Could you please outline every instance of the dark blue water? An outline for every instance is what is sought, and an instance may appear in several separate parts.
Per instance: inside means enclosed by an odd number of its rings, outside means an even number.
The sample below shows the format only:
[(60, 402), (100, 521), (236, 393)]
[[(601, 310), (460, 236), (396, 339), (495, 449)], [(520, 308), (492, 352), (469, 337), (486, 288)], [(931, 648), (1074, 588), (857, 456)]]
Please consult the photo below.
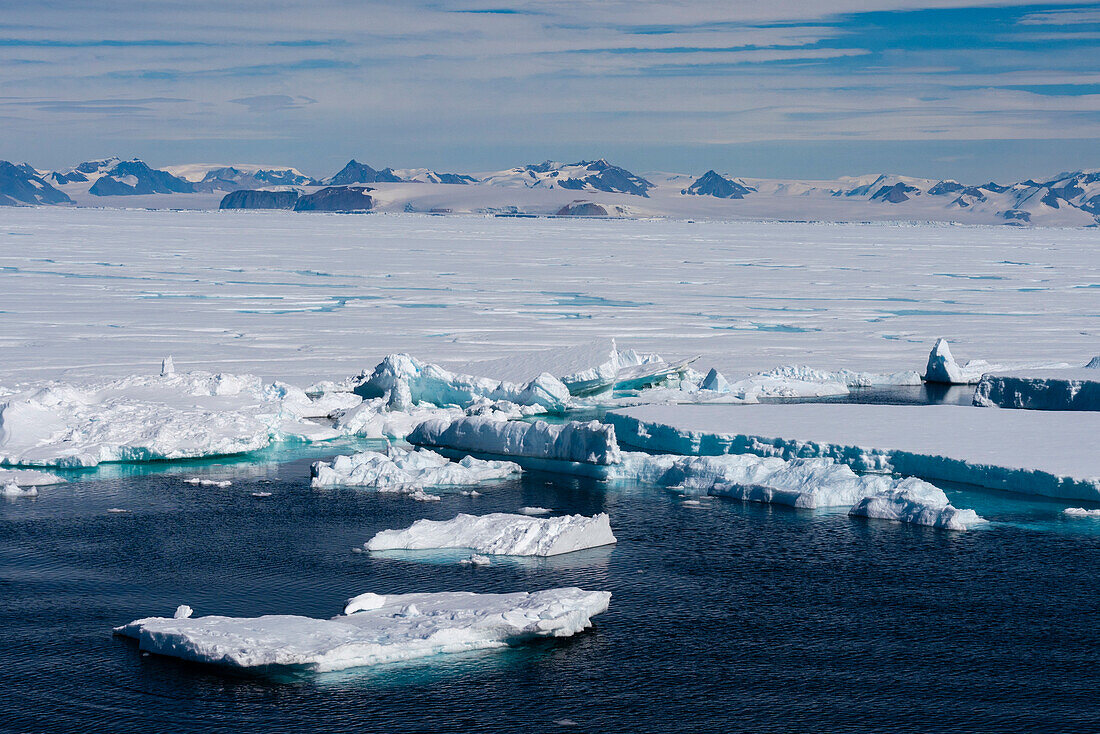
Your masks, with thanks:
[[(1060, 504), (984, 494), (976, 501), (998, 521), (985, 530), (957, 533), (718, 499), (691, 506), (663, 490), (610, 488), (590, 480), (534, 474), (486, 489), (480, 499), (449, 495), (436, 504), (354, 490), (314, 491), (307, 486), (308, 461), (268, 464), (225, 489), (189, 486), (172, 473), (107, 477), (43, 490), (40, 498), (0, 502), (0, 730), (7, 732), (641, 732), (878, 732), (1099, 731), (1100, 715), (1094, 700), (1100, 685), (1100, 538), (1085, 521), (1059, 519)], [(613, 591), (611, 607), (585, 635), (518, 649), (446, 657), (381, 669), (277, 679), (249, 676), (139, 653), (133, 642), (111, 637), (111, 627), (148, 615), (168, 615), (182, 602), (203, 614), (291, 613), (328, 617), (354, 594), (437, 590), (516, 591), (565, 585)], [(585, 514), (608, 511), (620, 543), (612, 549), (532, 563), (499, 563), (482, 569), (375, 557), (350, 551), (380, 529), (467, 512), (512, 511), (526, 504)], [(248, 465), (206, 463), (199, 470), (239, 472)]]

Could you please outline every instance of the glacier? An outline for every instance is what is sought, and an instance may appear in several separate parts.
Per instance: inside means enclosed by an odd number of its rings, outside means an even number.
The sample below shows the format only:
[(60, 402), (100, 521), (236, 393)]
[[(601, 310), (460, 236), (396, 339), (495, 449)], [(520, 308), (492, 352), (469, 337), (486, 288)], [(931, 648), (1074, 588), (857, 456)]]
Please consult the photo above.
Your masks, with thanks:
[(446, 548), (464, 548), (481, 555), (552, 556), (615, 543), (608, 515), (604, 512), (591, 517), (573, 515), (545, 518), (536, 518), (523, 514), (493, 513), (480, 516), (461, 514), (450, 520), (438, 521), (423, 519), (402, 530), (384, 530), (378, 533), (363, 546), (370, 551), (439, 549)]
[(542, 637), (569, 637), (590, 627), (592, 617), (606, 611), (612, 594), (572, 588), (558, 588), (540, 591), (497, 594), (450, 592), (385, 595), (370, 593), (349, 599), (343, 614), (327, 620), (293, 615), (267, 615), (255, 617), (214, 616), (173, 618), (149, 617), (115, 628), (115, 634), (137, 640), (140, 650), (197, 662), (242, 669), (272, 670), (287, 669), (321, 672), (388, 663), (441, 654), (503, 647)]

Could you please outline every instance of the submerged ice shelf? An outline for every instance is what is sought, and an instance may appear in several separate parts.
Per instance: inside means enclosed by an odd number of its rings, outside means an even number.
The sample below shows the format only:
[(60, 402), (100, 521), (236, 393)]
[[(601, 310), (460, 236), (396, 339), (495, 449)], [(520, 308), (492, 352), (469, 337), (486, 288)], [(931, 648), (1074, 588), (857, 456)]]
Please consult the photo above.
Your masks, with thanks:
[(910, 406), (823, 404), (753, 405), (718, 411), (698, 406), (644, 406), (612, 412), (604, 418), (616, 428), (616, 436), (626, 446), (691, 455), (746, 453), (784, 458), (829, 457), (861, 471), (892, 472), (929, 479), (960, 482), (991, 488), (1064, 499), (1100, 500), (1100, 459), (1092, 447), (1100, 429), (1100, 414), (1083, 412), (1006, 411), (957, 406)]
[(261, 669), (289, 668), (321, 672), (407, 660), (425, 656), (500, 647), (542, 637), (568, 637), (591, 627), (591, 618), (607, 610), (611, 595), (607, 592), (590, 592), (575, 588), (560, 588), (528, 593), (486, 594), (451, 592), (386, 595), (368, 593), (349, 599), (343, 614), (327, 620), (293, 615), (268, 615), (256, 617), (155, 617), (140, 619), (115, 629), (115, 634), (136, 639), (141, 650), (193, 661), (238, 668)]
[(608, 515), (604, 512), (591, 517), (576, 515), (545, 518), (538, 518), (523, 514), (493, 513), (480, 516), (461, 514), (450, 520), (438, 521), (422, 519), (405, 529), (381, 531), (365, 544), (366, 549), (372, 551), (461, 548), (485, 555), (552, 556), (615, 543)]

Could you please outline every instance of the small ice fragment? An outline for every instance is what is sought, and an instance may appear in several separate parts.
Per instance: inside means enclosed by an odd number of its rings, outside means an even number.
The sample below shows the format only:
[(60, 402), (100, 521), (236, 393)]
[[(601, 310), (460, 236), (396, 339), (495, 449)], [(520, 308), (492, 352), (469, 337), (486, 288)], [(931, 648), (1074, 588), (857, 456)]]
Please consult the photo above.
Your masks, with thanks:
[(266, 492), (261, 491), (257, 492), (252, 492), (251, 495), (256, 498), (264, 498), (273, 496), (271, 492)]
[(351, 598), (347, 601), (342, 614), (350, 615), (356, 612), (376, 610), (384, 606), (386, 602), (386, 596), (368, 592)]
[(359, 547), (352, 547), (352, 552), (357, 554), (361, 554), (365, 552), (363, 548)]
[(728, 382), (720, 372), (713, 368), (708, 373), (700, 386), (702, 390), (708, 390), (723, 393), (730, 392), (730, 386)]
[(179, 605), (175, 611), (173, 617), (175, 619), (186, 619), (191, 617), (193, 613), (193, 609), (189, 606), (184, 604), (185, 605)]
[(460, 493), (461, 495), (470, 497), (474, 498), (482, 496), (482, 493), (475, 490), (465, 490)]
[(22, 488), (12, 481), (3, 486), (2, 493), (4, 497), (33, 497), (38, 495), (38, 491), (36, 487), (32, 486), (26, 488)]
[(552, 722), (556, 725), (563, 727), (571, 727), (578, 726), (577, 722), (571, 719), (559, 719)]
[(526, 506), (519, 508), (518, 513), (525, 515), (537, 515), (550, 514), (553, 510), (547, 508), (530, 506)]
[(210, 486), (222, 488), (231, 486), (232, 482), (229, 480), (216, 480), (193, 477), (184, 480), (186, 483), (199, 486)]
[(129, 510), (120, 508), (108, 508), (107, 511), (109, 513), (120, 514), (125, 513), (129, 513)]
[(681, 504), (685, 506), (697, 507), (703, 505), (700, 501), (693, 499), (687, 499), (683, 500)]
[(1090, 518), (1100, 518), (1100, 509), (1090, 509), (1074, 507), (1064, 509), (1064, 514), (1069, 517)]
[(174, 364), (172, 355), (167, 355), (162, 361), (161, 376), (171, 376), (175, 374)]
[(486, 566), (491, 565), (491, 559), (484, 555), (478, 554), (474, 554), (469, 557), (470, 558), (459, 560), (460, 565), (469, 566)]

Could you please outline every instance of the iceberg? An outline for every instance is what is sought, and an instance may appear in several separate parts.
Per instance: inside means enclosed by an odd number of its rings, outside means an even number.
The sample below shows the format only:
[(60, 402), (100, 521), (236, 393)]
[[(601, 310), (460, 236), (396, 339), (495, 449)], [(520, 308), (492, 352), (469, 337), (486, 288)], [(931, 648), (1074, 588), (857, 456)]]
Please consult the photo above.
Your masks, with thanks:
[(302, 390), (284, 383), (263, 384), (257, 376), (201, 372), (123, 378), (91, 384), (54, 382), (9, 393), (0, 401), (0, 465), (88, 467), (107, 462), (167, 460), (236, 454), (259, 450), (277, 441), (295, 439), (312, 441), (332, 439), (338, 435), (333, 429), (310, 419), (330, 410), (328, 405), (314, 403)]
[(963, 365), (959, 365), (953, 357), (946, 339), (940, 338), (936, 342), (928, 357), (924, 378), (926, 382), (949, 384), (973, 384), (978, 382), (986, 371), (1000, 367), (981, 360), (973, 360)]
[(1067, 508), (1062, 512), (1067, 516), (1081, 518), (1100, 518), (1100, 509), (1075, 508)]
[(25, 488), (21, 487), (12, 481), (0, 487), (0, 494), (7, 498), (22, 497), (34, 497), (38, 495), (38, 491), (37, 487), (32, 486)]
[(849, 510), (849, 515), (903, 522), (938, 528), (963, 531), (974, 525), (987, 522), (971, 509), (959, 509), (952, 506), (942, 490), (921, 480), (910, 478), (899, 483), (896, 487), (860, 500)]
[(591, 618), (607, 610), (611, 595), (607, 592), (591, 592), (576, 588), (560, 588), (528, 593), (480, 594), (465, 592), (420, 593), (395, 595), (363, 594), (348, 601), (344, 614), (327, 620), (293, 615), (269, 615), (254, 617), (211, 616), (178, 618), (152, 617), (133, 621), (114, 630), (117, 635), (136, 639), (141, 650), (191, 661), (243, 669), (329, 671), (388, 663), (441, 654), (504, 647), (543, 637), (568, 637), (591, 627)]
[(457, 463), (429, 450), (407, 450), (391, 446), (386, 452), (370, 451), (338, 456), (331, 462), (317, 461), (311, 467), (311, 486), (315, 488), (338, 486), (370, 487), (384, 492), (415, 493), (425, 487), (478, 485), (488, 481), (507, 478), (521, 473), (520, 465), (506, 461), (486, 461), (467, 456)]
[(975, 407), (832, 404), (744, 405), (723, 410), (701, 405), (643, 406), (609, 412), (603, 419), (614, 427), (617, 440), (627, 447), (686, 455), (752, 454), (786, 459), (805, 458), (831, 458), (862, 472), (893, 473), (926, 479), (960, 482), (996, 489), (1058, 498), (1100, 501), (1100, 454), (1086, 449), (1100, 433), (1100, 414), (1092, 412), (996, 411)]
[(538, 518), (520, 514), (494, 513), (481, 516), (461, 514), (447, 521), (419, 520), (405, 530), (384, 530), (375, 535), (364, 547), (371, 551), (461, 548), (483, 555), (537, 556), (552, 556), (615, 543), (607, 513), (601, 513), (591, 517), (576, 515), (547, 518)]
[(481, 400), (506, 401), (520, 405), (538, 405), (552, 412), (563, 412), (569, 401), (569, 391), (562, 382), (549, 373), (543, 373), (528, 383), (522, 385), (481, 377), (452, 373), (437, 365), (420, 361), (406, 354), (394, 354), (386, 357), (369, 376), (365, 375), (353, 391), (364, 399), (384, 398), (386, 406), (392, 410), (404, 411), (423, 403), (439, 406), (455, 406), (465, 408)]
[(572, 462), (580, 464), (606, 465), (619, 463), (621, 458), (613, 427), (596, 421), (584, 422), (576, 421), (555, 425), (539, 420), (533, 422), (501, 421), (483, 418), (470, 417), (452, 421), (430, 420), (421, 424), (408, 435), (407, 439), (411, 444), (458, 451), (500, 455), (518, 459), (527, 458)]
[(1036, 410), (1057, 410), (1100, 411), (1100, 370), (1088, 367), (1074, 369), (1055, 369), (988, 373), (982, 376), (975, 391), (973, 402), (975, 406)]

